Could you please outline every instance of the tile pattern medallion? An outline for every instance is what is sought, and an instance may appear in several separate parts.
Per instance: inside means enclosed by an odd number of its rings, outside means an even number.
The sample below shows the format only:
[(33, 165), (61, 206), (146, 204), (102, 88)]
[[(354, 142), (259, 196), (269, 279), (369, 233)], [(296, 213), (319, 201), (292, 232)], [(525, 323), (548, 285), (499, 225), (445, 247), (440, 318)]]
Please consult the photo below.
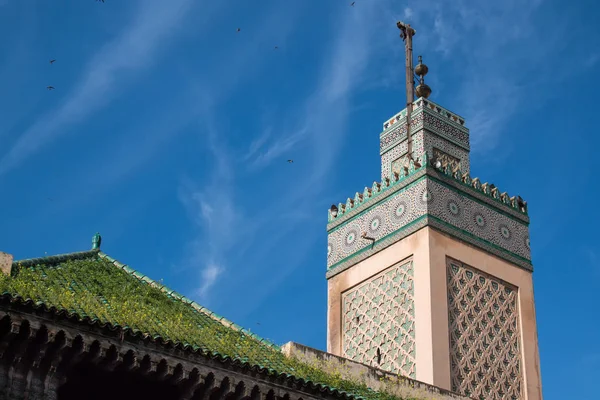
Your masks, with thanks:
[(414, 299), (413, 264), (411, 260), (402, 264), (396, 265), (375, 276), (359, 286), (343, 294), (342, 302), (343, 306), (343, 356), (349, 359), (412, 378), (416, 378), (415, 357)]
[(452, 390), (463, 395), (482, 400), (521, 399), (523, 383), (520, 356), (517, 296), (517, 289), (474, 269), (448, 259), (447, 267)]

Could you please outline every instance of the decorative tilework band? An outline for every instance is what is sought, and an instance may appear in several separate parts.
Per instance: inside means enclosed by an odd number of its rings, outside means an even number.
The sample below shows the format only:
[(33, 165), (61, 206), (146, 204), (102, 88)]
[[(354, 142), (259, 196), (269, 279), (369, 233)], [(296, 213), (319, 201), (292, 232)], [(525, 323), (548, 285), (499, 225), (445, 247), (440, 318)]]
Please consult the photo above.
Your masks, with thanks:
[[(529, 235), (527, 224), (499, 212), (485, 203), (477, 201), (426, 175), (421, 177), (360, 213), (355, 215), (337, 228), (329, 231), (328, 240), (328, 278), (427, 225), (486, 251), (528, 270), (532, 270), (530, 258)], [(373, 244), (361, 236), (363, 231), (376, 240)]]

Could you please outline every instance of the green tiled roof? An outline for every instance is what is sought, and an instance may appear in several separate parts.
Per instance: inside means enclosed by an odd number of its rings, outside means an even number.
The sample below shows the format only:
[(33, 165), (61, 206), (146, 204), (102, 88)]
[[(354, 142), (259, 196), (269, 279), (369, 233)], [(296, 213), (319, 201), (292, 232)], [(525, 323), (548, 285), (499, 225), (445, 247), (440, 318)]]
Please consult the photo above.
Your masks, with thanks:
[(132, 333), (181, 344), (213, 353), (240, 359), (259, 366), (287, 372), (288, 368), (283, 362), (285, 357), (277, 346), (248, 332), (175, 292), (97, 250), (14, 262), (11, 277), (0, 278), (0, 292), (62, 310), (94, 323), (107, 324), (125, 329)]
[(10, 277), (0, 273), (0, 296), (54, 310), (83, 322), (119, 328), (132, 335), (148, 337), (161, 342), (168, 342), (224, 360), (230, 359), (243, 364), (293, 379), (300, 379), (311, 385), (334, 394), (372, 400), (390, 400), (392, 396), (369, 389), (363, 384), (348, 382), (286, 356), (281, 351), (280, 347), (267, 341), (216, 315), (205, 308), (108, 256), (97, 249), (89, 251), (18, 261), (13, 263)]

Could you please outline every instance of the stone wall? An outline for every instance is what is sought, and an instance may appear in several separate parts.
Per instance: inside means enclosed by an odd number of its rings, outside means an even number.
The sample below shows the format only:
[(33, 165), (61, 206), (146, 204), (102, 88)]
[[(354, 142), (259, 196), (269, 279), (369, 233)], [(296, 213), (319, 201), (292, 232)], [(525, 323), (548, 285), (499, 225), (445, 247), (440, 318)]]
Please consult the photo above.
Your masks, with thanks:
[(462, 399), (467, 400), (468, 398), (428, 384), (404, 377), (359, 363), (293, 342), (289, 342), (283, 346), (283, 352), (289, 357), (295, 357), (303, 362), (316, 367), (328, 373), (341, 375), (342, 379), (354, 382), (361, 382), (371, 389), (388, 393), (404, 399), (418, 399), (439, 400)]

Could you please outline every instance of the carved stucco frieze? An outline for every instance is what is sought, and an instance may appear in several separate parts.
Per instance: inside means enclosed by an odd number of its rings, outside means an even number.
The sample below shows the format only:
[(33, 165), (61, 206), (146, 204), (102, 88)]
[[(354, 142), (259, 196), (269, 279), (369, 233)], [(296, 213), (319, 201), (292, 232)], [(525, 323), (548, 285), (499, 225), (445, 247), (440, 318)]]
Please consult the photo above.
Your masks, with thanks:
[(449, 321), (452, 390), (470, 397), (497, 400), (522, 398), (523, 380), (519, 334), (518, 289), (513, 287), (478, 270), (454, 260), (448, 259), (447, 266)]
[(371, 278), (366, 282), (342, 295), (343, 319), (343, 354), (346, 358), (378, 368), (415, 379), (416, 375), (415, 355), (416, 351), (414, 318), (415, 314), (414, 303), (414, 270), (412, 260), (394, 266)]

